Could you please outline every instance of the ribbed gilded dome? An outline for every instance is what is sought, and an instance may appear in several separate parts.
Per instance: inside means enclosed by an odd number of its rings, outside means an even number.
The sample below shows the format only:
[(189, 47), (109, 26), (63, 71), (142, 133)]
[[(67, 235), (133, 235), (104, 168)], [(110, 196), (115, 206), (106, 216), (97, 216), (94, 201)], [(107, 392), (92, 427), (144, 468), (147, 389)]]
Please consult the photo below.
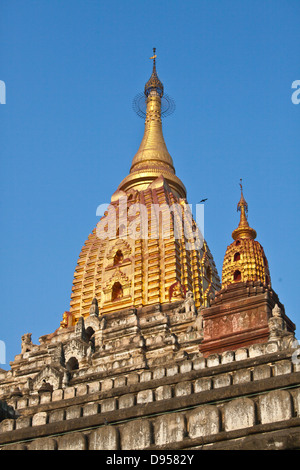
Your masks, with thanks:
[[(208, 301), (210, 293), (220, 288), (220, 281), (213, 258), (205, 241), (201, 247), (197, 247), (192, 240), (190, 246), (187, 241), (195, 239), (194, 227), (189, 234), (184, 228), (180, 237), (176, 236), (175, 221), (168, 219), (168, 207), (176, 207), (178, 220), (183, 220), (187, 207), (187, 202), (177, 198), (171, 190), (163, 176), (159, 176), (146, 190), (125, 192), (118, 190), (112, 197), (111, 206), (119, 215), (122, 208), (122, 198), (127, 198), (128, 206), (128, 219), (118, 227), (116, 234), (104, 239), (99, 238), (97, 227), (90, 235), (82, 248), (74, 275), (70, 312), (75, 323), (80, 316), (88, 316), (93, 299), (97, 298), (100, 315), (121, 309), (167, 303), (177, 300), (183, 300), (182, 294), (189, 290), (193, 291), (196, 308)], [(145, 239), (132, 236), (132, 227), (138, 233), (142, 226), (142, 207), (149, 215), (148, 226), (149, 232)], [(109, 224), (111, 216), (109, 212), (101, 219), (102, 225)], [(161, 231), (169, 222), (169, 236), (164, 237)], [(155, 212), (159, 207), (166, 216), (162, 215), (162, 226), (158, 221), (160, 216)], [(141, 207), (141, 212), (131, 217), (131, 208)]]
[(244, 198), (241, 184), (241, 197), (237, 207), (241, 212), (239, 226), (232, 232), (232, 236), (235, 241), (230, 245), (227, 248), (223, 263), (222, 276), (222, 288), (226, 286), (237, 282), (260, 281), (267, 286), (271, 284), (268, 262), (263, 249), (259, 242), (255, 241), (256, 235), (256, 231), (249, 226), (246, 214), (248, 210), (248, 205)]

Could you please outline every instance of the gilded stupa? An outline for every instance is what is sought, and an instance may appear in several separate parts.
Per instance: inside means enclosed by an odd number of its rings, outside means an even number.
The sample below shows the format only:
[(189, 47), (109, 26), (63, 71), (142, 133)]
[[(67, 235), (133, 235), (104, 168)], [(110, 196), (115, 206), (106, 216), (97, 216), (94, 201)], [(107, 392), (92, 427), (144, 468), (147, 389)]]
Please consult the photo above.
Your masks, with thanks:
[(128, 174), (112, 196), (110, 205), (82, 248), (74, 275), (70, 312), (66, 312), (59, 327), (53, 333), (40, 336), (38, 345), (32, 342), (30, 332), (21, 337), (21, 351), (10, 364), (11, 370), (0, 369), (0, 450), (101, 450), (97, 457), (105, 464), (139, 464), (131, 456), (122, 458), (123, 451), (149, 450), (141, 459), (153, 464), (166, 462), (166, 455), (175, 464), (188, 462), (187, 457), (193, 457), (193, 463), (200, 466), (204, 457), (196, 450), (300, 450), (300, 384), (299, 349), (294, 334), (295, 326), (285, 313), (284, 306), (272, 288), (263, 249), (255, 239), (257, 233), (249, 226), (246, 215), (247, 205), (242, 192), (238, 207), (242, 217), (224, 259), (222, 289), (212, 256), (189, 209), (184, 186), (175, 173), (174, 165), (163, 138), (161, 118), (164, 87), (157, 74), (154, 52), (152, 74), (144, 90), (146, 110), (145, 133)]
[[(75, 271), (69, 312), (65, 312), (62, 327), (74, 325), (80, 316), (87, 317), (93, 298), (97, 299), (100, 315), (129, 307), (137, 308), (155, 304), (163, 304), (182, 299), (187, 291), (192, 291), (197, 308), (206, 303), (210, 295), (220, 287), (220, 280), (210, 251), (189, 211), (185, 186), (175, 173), (173, 159), (169, 153), (163, 136), (161, 102), (164, 92), (164, 87), (158, 76), (156, 68), (156, 55), (154, 49), (152, 73), (144, 88), (144, 96), (146, 107), (145, 130), (140, 146), (133, 159), (129, 175), (124, 178), (111, 198), (110, 206), (97, 226), (89, 236), (81, 251)], [(189, 216), (189, 223), (185, 223)]]
[(227, 248), (223, 262), (222, 279), (222, 288), (236, 282), (259, 281), (268, 286), (271, 284), (268, 262), (263, 248), (259, 242), (255, 240), (257, 234), (255, 230), (250, 227), (247, 219), (248, 205), (244, 197), (243, 192), (242, 183), (240, 183), (241, 191), (241, 196), (236, 209), (240, 212), (240, 221), (238, 226), (232, 233), (233, 242)]

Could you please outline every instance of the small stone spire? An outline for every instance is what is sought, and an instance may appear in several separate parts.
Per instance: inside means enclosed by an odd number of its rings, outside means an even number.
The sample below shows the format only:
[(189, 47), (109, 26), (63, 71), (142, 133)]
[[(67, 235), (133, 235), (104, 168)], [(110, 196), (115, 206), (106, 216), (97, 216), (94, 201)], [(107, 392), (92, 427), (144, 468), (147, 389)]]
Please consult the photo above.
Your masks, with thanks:
[(237, 211), (241, 211), (240, 220), (237, 230), (236, 228), (232, 233), (232, 236), (234, 240), (241, 238), (255, 239), (257, 235), (255, 230), (250, 227), (247, 218), (248, 209), (248, 205), (244, 197), (243, 192), (242, 179), (240, 179), (241, 198), (240, 199), (237, 206)]
[(99, 316), (99, 310), (97, 298), (95, 297), (92, 302), (90, 309), (90, 316)]

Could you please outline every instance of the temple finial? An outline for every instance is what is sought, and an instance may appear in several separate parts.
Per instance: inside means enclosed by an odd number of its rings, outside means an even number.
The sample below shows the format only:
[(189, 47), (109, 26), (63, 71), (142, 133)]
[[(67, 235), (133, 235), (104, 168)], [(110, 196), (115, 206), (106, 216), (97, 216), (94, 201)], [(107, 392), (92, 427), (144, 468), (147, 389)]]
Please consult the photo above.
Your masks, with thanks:
[(156, 60), (155, 60), (157, 57), (156, 53), (156, 49), (154, 46), (153, 51), (153, 56), (149, 58), (153, 60), (153, 69), (155, 66)]
[[(242, 182), (242, 178), (241, 178), (239, 183), (241, 191), (241, 197), (239, 202), (237, 206), (237, 211), (241, 211), (242, 212), (244, 217), (246, 217), (245, 215), (248, 211), (248, 205), (243, 195), (243, 189)], [(242, 214), (241, 215), (242, 217)]]
[(153, 60), (153, 67), (152, 74), (150, 78), (147, 83), (146, 83), (144, 92), (147, 98), (149, 94), (153, 92), (158, 94), (158, 96), (162, 97), (163, 95), (163, 85), (159, 78), (157, 74), (156, 67), (156, 59), (157, 57), (156, 52), (156, 48), (153, 48), (153, 56), (149, 58)]
[(239, 225), (238, 228), (233, 231), (232, 235), (233, 239), (242, 238), (246, 238), (255, 239), (256, 237), (256, 231), (250, 227), (247, 219), (248, 205), (244, 197), (243, 192), (242, 179), (240, 179), (240, 183), (241, 195), (240, 199), (237, 205), (237, 211), (241, 212)]

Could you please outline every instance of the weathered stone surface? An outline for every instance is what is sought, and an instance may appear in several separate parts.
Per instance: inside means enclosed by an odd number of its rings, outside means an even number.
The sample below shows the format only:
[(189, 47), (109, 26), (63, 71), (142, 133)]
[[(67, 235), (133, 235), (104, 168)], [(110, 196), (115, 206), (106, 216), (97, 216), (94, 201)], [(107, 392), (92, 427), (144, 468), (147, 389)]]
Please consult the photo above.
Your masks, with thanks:
[(56, 409), (58, 410), (51, 411), (49, 414), (49, 423), (59, 422), (64, 420), (65, 418), (65, 410), (63, 409)]
[(232, 401), (224, 406), (224, 415), (225, 431), (230, 431), (238, 429), (241, 429), (253, 426), (255, 423), (255, 404), (251, 399), (247, 398), (239, 398)]
[(265, 345), (263, 344), (254, 344), (248, 347), (250, 348), (248, 349), (249, 353), (249, 357), (257, 357), (263, 355), (265, 352)]
[(151, 380), (152, 378), (152, 372), (150, 371), (145, 371), (141, 373), (140, 378), (140, 382), (147, 382)]
[(39, 404), (40, 400), (40, 396), (36, 394), (37, 395), (33, 395), (29, 396), (28, 402), (28, 406), (35, 406)]
[(280, 375), (289, 374), (292, 372), (292, 362), (289, 360), (283, 360), (275, 363), (274, 368), (274, 375), (276, 376)]
[(76, 406), (71, 406), (66, 409), (66, 419), (75, 419), (80, 418), (81, 414), (82, 414), (82, 410), (81, 406), (78, 406), (74, 405)]
[(229, 374), (221, 374), (213, 378), (213, 388), (219, 388), (229, 386), (231, 383), (231, 375)]
[(114, 398), (109, 398), (104, 400), (103, 400), (101, 404), (101, 412), (107, 412), (112, 411), (116, 409), (116, 399)]
[(1, 450), (10, 450), (14, 451), (27, 450), (27, 446), (24, 444), (11, 444), (9, 445), (8, 445), (2, 448)]
[(289, 392), (284, 390), (276, 390), (268, 393), (260, 397), (259, 401), (260, 407), (260, 415), (262, 423), (271, 423), (290, 419), (292, 416), (292, 405), (291, 396)]
[(198, 358), (193, 360), (193, 369), (196, 370), (200, 370), (205, 368), (206, 366), (206, 359), (204, 357), (200, 357)]
[(133, 373), (129, 375), (128, 374), (127, 381), (127, 385), (129, 386), (135, 384), (139, 382), (139, 375), (137, 373)]
[(165, 376), (166, 373), (165, 368), (160, 367), (160, 368), (155, 369), (153, 372), (153, 379), (156, 380), (154, 379), (159, 379)]
[(90, 416), (99, 413), (100, 409), (100, 407), (99, 403), (88, 403), (83, 406), (83, 416)]
[(210, 354), (206, 359), (207, 367), (212, 367), (216, 366), (220, 364), (220, 358), (219, 354)]
[(204, 391), (209, 390), (212, 388), (212, 382), (211, 378), (199, 378), (201, 379), (197, 379), (194, 384), (194, 392), (196, 393)]
[(38, 426), (43, 425), (47, 423), (47, 412), (39, 412), (35, 414), (34, 414), (32, 418), (32, 426)]
[(92, 394), (97, 392), (100, 391), (100, 385), (99, 381), (94, 381), (96, 382), (90, 382), (88, 385), (88, 393)]
[(121, 450), (137, 450), (146, 448), (152, 444), (152, 427), (150, 421), (146, 419), (139, 419), (128, 423), (122, 427), (121, 434)]
[(20, 416), (16, 421), (16, 429), (20, 429), (30, 427), (31, 425), (31, 417), (27, 416)]
[(119, 409), (128, 408), (129, 408), (135, 405), (135, 395), (133, 394), (128, 394), (120, 396), (119, 400)]
[(192, 370), (193, 365), (192, 361), (185, 361), (184, 363), (180, 365), (180, 372), (181, 374), (189, 372)]
[(186, 431), (186, 426), (185, 415), (178, 413), (171, 413), (173, 414), (164, 415), (159, 417), (155, 419), (154, 424), (154, 439), (156, 445), (162, 445), (180, 441), (184, 438)]
[(155, 399), (158, 400), (163, 400), (172, 398), (172, 390), (171, 386), (167, 385), (165, 385), (158, 387), (155, 391)]
[(238, 361), (242, 360), (247, 359), (248, 355), (248, 349), (246, 348), (240, 348), (235, 351), (235, 360)]
[(87, 384), (81, 384), (76, 387), (76, 396), (82, 396), (87, 395), (88, 391), (88, 387)]
[(217, 407), (212, 405), (208, 405), (197, 408), (190, 413), (187, 418), (188, 422), (187, 426), (189, 437), (193, 438), (211, 435), (219, 432), (221, 423), (220, 417), (220, 413)]
[(233, 351), (226, 351), (221, 354), (221, 363), (224, 364), (230, 363), (234, 361), (235, 359), (235, 355)]
[(166, 376), (170, 377), (175, 375), (178, 374), (178, 367), (177, 365), (173, 365), (171, 366), (167, 366), (166, 369)]
[(101, 391), (105, 391), (109, 390), (113, 388), (113, 380), (111, 379), (106, 379), (102, 381), (101, 386)]
[(57, 443), (55, 439), (49, 438), (41, 438), (33, 441), (28, 444), (27, 447), (28, 450), (45, 450), (47, 451), (52, 450), (56, 450), (57, 448)]
[(297, 416), (300, 417), (300, 388), (296, 388), (298, 389), (294, 390), (291, 392), (293, 400), (294, 405), (294, 409)]
[(41, 404), (46, 403), (47, 403), (51, 402), (52, 398), (52, 392), (43, 392), (40, 397), (40, 402)]
[(271, 341), (267, 343), (265, 347), (265, 353), (267, 354), (277, 352), (279, 349), (278, 343), (273, 341)]
[(143, 390), (137, 393), (137, 404), (141, 404), (148, 403), (153, 401), (153, 390), (149, 389), (150, 390)]
[(271, 369), (269, 365), (260, 365), (262, 366), (258, 366), (254, 367), (253, 373), (253, 380), (262, 380), (270, 377), (271, 375)]
[(1, 422), (0, 423), (0, 433), (8, 432), (13, 430), (16, 422), (16, 420), (12, 419), (5, 419)]
[(82, 433), (76, 433), (66, 434), (64, 435), (59, 437), (58, 440), (58, 450), (87, 450), (87, 441), (86, 436)]
[(119, 376), (114, 379), (114, 388), (122, 387), (126, 386), (126, 377), (124, 376)]
[(68, 387), (64, 389), (64, 399), (69, 399), (74, 397), (75, 395), (75, 387)]
[(104, 426), (94, 430), (90, 434), (88, 438), (89, 444), (89, 450), (117, 450), (120, 448), (119, 443), (119, 432), (117, 428), (113, 426)]
[(52, 401), (58, 401), (63, 399), (64, 393), (63, 389), (57, 389), (52, 392)]
[(250, 369), (242, 369), (235, 371), (233, 377), (233, 384), (239, 384), (243, 383), (250, 382), (252, 378), (252, 373)]
[(22, 397), (24, 398), (19, 398), (17, 404), (17, 409), (22, 409), (27, 407), (28, 403), (28, 398)]
[(188, 381), (184, 381), (186, 382), (181, 382), (175, 385), (175, 396), (183, 396), (190, 395), (192, 392), (192, 383)]

